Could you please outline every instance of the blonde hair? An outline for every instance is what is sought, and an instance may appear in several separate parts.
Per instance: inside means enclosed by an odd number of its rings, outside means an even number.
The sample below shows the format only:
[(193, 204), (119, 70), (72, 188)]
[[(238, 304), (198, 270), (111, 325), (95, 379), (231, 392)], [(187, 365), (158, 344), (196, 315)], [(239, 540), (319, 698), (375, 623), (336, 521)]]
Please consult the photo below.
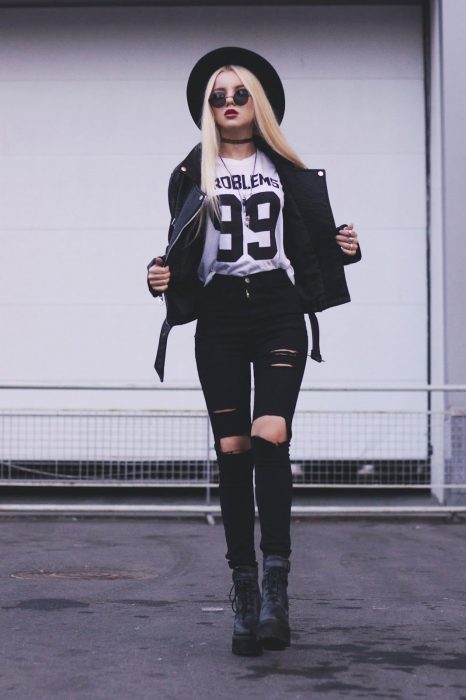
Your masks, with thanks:
[(209, 98), (218, 75), (224, 71), (233, 70), (237, 75), (250, 94), (254, 104), (254, 110), (253, 133), (260, 135), (269, 146), (279, 154), (299, 167), (304, 169), (306, 166), (288, 143), (281, 129), (269, 100), (258, 78), (247, 68), (234, 65), (225, 65), (214, 72), (210, 77), (207, 83), (204, 95), (201, 123), (201, 143), (202, 147), (201, 168), (201, 188), (207, 196), (200, 211), (196, 235), (203, 225), (208, 209), (211, 214), (220, 218), (219, 203), (215, 191), (215, 180), (217, 159), (219, 155), (220, 141), (220, 131), (215, 122), (212, 110), (209, 103)]

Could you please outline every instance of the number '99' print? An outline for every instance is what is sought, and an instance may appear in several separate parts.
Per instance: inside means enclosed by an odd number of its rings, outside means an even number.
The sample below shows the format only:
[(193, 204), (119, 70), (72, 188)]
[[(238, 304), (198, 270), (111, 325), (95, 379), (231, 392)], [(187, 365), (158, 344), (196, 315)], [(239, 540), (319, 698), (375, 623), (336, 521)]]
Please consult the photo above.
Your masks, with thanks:
[(280, 199), (276, 193), (268, 191), (254, 194), (246, 201), (246, 214), (249, 218), (249, 229), (255, 233), (264, 233), (263, 241), (248, 242), (244, 251), (244, 225), (242, 213), (242, 204), (234, 194), (219, 194), (219, 205), (223, 211), (228, 208), (228, 215), (223, 215), (221, 224), (215, 217), (214, 224), (215, 228), (220, 232), (221, 236), (228, 236), (230, 244), (228, 248), (219, 247), (217, 256), (217, 260), (221, 262), (235, 262), (245, 253), (249, 255), (256, 260), (266, 260), (274, 258), (277, 252), (277, 246), (275, 232), (277, 222), (280, 211)]

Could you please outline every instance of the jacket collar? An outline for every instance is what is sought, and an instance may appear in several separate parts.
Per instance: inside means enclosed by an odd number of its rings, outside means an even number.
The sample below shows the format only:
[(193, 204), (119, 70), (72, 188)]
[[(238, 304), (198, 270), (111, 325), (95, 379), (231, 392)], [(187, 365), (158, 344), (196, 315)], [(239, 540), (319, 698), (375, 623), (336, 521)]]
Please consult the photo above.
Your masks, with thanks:
[(200, 187), (201, 177), (201, 156), (202, 148), (201, 143), (198, 143), (178, 166), (181, 171), (191, 179)]

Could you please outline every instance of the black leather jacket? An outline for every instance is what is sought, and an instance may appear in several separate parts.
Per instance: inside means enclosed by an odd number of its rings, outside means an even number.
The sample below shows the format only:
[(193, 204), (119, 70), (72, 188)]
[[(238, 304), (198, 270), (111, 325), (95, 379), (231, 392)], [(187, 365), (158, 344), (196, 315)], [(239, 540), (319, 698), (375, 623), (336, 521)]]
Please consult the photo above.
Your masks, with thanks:
[[(319, 329), (315, 312), (351, 301), (344, 273), (344, 266), (361, 260), (360, 247), (354, 257), (344, 254), (335, 239), (336, 232), (343, 226), (336, 228), (329, 200), (324, 170), (299, 168), (276, 152), (260, 137), (255, 137), (256, 146), (270, 158), (275, 165), (284, 189), (284, 250), (294, 269), (296, 286), (304, 313), (309, 313), (313, 344), (311, 357), (318, 362), (322, 361), (319, 346)], [(206, 196), (200, 188), (201, 145), (197, 144), (188, 155), (172, 172), (169, 183), (168, 195), (171, 218), (164, 261), (170, 268), (171, 275), (169, 287), (165, 295), (166, 317), (161, 330), (155, 365), (159, 377), (163, 382), (166, 347), (169, 332), (173, 326), (189, 322), (197, 318), (200, 296), (203, 286), (196, 273), (202, 256), (204, 241), (203, 235), (193, 236), (193, 222)], [(152, 296), (162, 296), (149, 286)], [(147, 267), (151, 267), (156, 259), (152, 259)]]

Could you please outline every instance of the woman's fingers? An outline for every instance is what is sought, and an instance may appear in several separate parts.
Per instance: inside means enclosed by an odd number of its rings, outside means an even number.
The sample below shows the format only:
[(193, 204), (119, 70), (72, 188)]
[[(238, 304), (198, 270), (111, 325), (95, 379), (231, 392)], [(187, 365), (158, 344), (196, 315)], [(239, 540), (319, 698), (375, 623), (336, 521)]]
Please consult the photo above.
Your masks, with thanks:
[(157, 257), (154, 265), (149, 268), (148, 273), (148, 278), (150, 286), (156, 291), (164, 291), (168, 288), (168, 284), (170, 279), (170, 271), (169, 266), (163, 266), (163, 258)]
[(161, 268), (153, 266), (153, 267), (149, 268), (149, 269), (148, 273), (150, 278), (155, 279), (169, 279), (170, 275), (170, 272), (168, 268)]
[(339, 244), (342, 250), (345, 254), (351, 255), (355, 255), (357, 251), (358, 247), (358, 243), (357, 242), (353, 242), (349, 243), (346, 241), (338, 241)]
[(346, 254), (351, 255), (355, 255), (357, 251), (358, 247), (358, 237), (357, 233), (354, 229), (354, 225), (350, 223), (342, 229), (336, 234), (336, 239), (342, 250)]
[(157, 291), (165, 291), (168, 287), (169, 280), (165, 281), (155, 280), (151, 280), (149, 277), (149, 283), (152, 288)]

